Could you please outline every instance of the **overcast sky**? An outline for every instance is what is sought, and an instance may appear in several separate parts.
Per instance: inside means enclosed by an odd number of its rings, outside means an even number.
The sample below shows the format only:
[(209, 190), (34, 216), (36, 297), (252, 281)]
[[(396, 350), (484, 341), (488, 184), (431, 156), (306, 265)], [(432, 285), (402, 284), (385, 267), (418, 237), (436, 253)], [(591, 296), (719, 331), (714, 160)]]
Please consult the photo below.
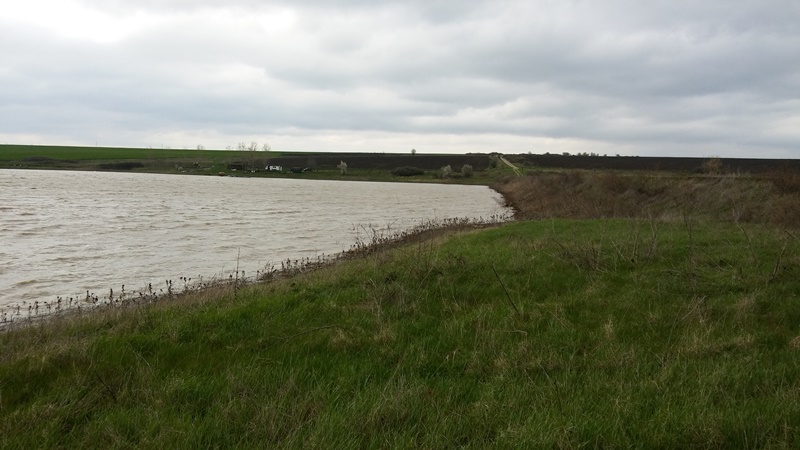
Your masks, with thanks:
[(504, 153), (587, 152), (611, 155), (800, 158), (800, 1), (796, 0), (285, 0), (0, 0), (0, 143), (84, 145), (223, 149), (241, 142), (269, 142), (275, 150), (396, 152), (458, 153), (499, 151)]

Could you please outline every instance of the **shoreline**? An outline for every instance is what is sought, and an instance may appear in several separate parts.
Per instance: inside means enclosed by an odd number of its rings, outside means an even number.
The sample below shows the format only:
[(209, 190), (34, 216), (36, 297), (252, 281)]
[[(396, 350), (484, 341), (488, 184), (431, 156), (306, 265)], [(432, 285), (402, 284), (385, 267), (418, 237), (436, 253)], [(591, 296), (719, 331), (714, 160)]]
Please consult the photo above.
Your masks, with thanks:
[[(4, 323), (32, 317), (49, 315), (78, 306), (90, 309), (97, 303), (119, 302), (132, 299), (133, 297), (140, 298), (161, 294), (168, 295), (168, 290), (185, 292), (196, 289), (197, 284), (210, 285), (229, 283), (229, 274), (233, 272), (233, 267), (227, 267), (221, 271), (217, 270), (193, 272), (193, 279), (188, 288), (185, 281), (177, 276), (187, 274), (177, 271), (166, 277), (147, 277), (142, 280), (136, 277), (139, 282), (128, 282), (132, 279), (124, 273), (119, 277), (111, 277), (113, 283), (82, 283), (74, 289), (69, 286), (50, 290), (42, 295), (30, 295), (25, 298), (20, 295), (7, 298), (8, 304), (0, 305), (0, 322)], [(249, 278), (258, 278), (265, 272), (273, 270), (270, 265), (281, 265), (282, 261), (273, 259), (265, 264), (250, 264), (246, 267)], [(348, 235), (341, 239), (342, 245), (337, 248), (326, 249), (323, 255), (339, 253), (347, 248), (358, 236)], [(482, 185), (492, 190), (487, 192), (489, 204), (505, 205), (505, 198), (489, 186)], [(38, 176), (32, 174), (22, 177), (25, 181), (23, 186), (34, 185)], [(453, 212), (448, 216), (456, 217), (468, 215), (474, 209), (468, 208), (458, 212)], [(110, 174), (106, 177), (113, 177), (115, 173), (128, 174), (135, 179), (135, 173), (99, 171), (97, 175)], [(317, 264), (318, 255), (302, 255), (310, 263)], [(428, 219), (413, 219), (407, 221), (407, 226), (416, 223), (427, 223)], [(97, 171), (79, 171), (88, 179), (92, 179)], [(501, 211), (502, 221), (507, 221), (511, 216), (510, 211)], [(172, 287), (166, 285), (164, 279), (171, 278), (173, 282)], [(240, 181), (234, 185), (250, 185), (250, 182)], [(352, 181), (332, 177), (329, 181)], [(492, 222), (499, 222), (489, 215), (485, 220)], [(148, 288), (147, 281), (152, 281), (153, 289)], [(394, 191), (390, 185), (385, 185), (384, 189)], [(178, 178), (171, 183), (183, 184)], [(365, 186), (364, 192), (369, 193), (371, 188)], [(296, 257), (287, 252), (283, 257)], [(15, 177), (10, 172), (6, 172), (7, 177)], [(456, 187), (448, 192), (459, 192)], [(367, 228), (360, 233), (370, 233)], [(169, 173), (159, 173), (159, 175), (173, 175)], [(261, 255), (269, 255), (269, 252), (262, 252)], [(480, 189), (482, 196), (484, 187), (474, 189)], [(39, 169), (21, 169), (26, 171)], [(46, 274), (40, 279), (47, 279)], [(361, 187), (353, 188), (361, 191)], [(494, 206), (495, 211), (501, 209)], [(288, 180), (298, 178), (284, 178)], [(363, 223), (363, 218), (358, 220)], [(191, 179), (185, 179), (188, 183)], [(425, 215), (420, 213), (420, 217)]]
[[(280, 261), (280, 268), (274, 265), (256, 273), (254, 277), (239, 277), (238, 271), (227, 279), (214, 277), (209, 281), (200, 280), (190, 285), (191, 279), (181, 277), (176, 281), (184, 283), (182, 287), (172, 280), (166, 280), (166, 292), (163, 287), (155, 291), (150, 284), (148, 289), (125, 292), (124, 288), (115, 296), (111, 287), (107, 296), (100, 296), (88, 291), (85, 298), (65, 298), (58, 296), (54, 302), (36, 301), (32, 304), (23, 303), (3, 306), (0, 315), (0, 333), (48, 321), (74, 317), (117, 308), (135, 308), (173, 301), (218, 290), (230, 290), (234, 292), (245, 287), (290, 278), (332, 266), (340, 262), (364, 257), (409, 243), (433, 239), (451, 233), (490, 228), (516, 220), (513, 215), (493, 217), (486, 219), (446, 219), (441, 222), (427, 221), (408, 230), (384, 234), (375, 229), (367, 241), (359, 239), (349, 249), (330, 255), (323, 255), (314, 259), (310, 258)], [(21, 308), (27, 304), (28, 309)]]

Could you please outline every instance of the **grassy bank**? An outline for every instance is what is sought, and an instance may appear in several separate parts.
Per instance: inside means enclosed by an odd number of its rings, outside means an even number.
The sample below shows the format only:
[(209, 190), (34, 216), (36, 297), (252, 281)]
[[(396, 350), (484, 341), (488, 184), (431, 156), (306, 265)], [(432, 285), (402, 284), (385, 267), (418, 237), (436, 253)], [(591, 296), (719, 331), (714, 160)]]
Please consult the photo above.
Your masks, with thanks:
[(277, 152), (266, 152), (168, 149), (50, 146), (0, 145), (0, 168), (47, 169), (97, 171), (126, 171), (160, 173), (191, 173), (212, 175), (222, 171), (227, 172), (230, 164), (246, 162), (261, 165), (266, 158), (282, 156)]
[(8, 448), (53, 447), (362, 447), (415, 446), (430, 448), (499, 446), (508, 448), (605, 446), (718, 447), (796, 447), (800, 442), (800, 321), (798, 240), (791, 230), (686, 218), (678, 221), (632, 220), (552, 220), (514, 223), (487, 230), (453, 234), (375, 253), (297, 277), (237, 290), (224, 288), (150, 307), (116, 310), (0, 334), (0, 444)]
[(800, 227), (800, 171), (778, 171), (759, 176), (713, 175), (682, 175), (672, 173), (593, 171), (540, 171), (531, 171), (524, 177), (504, 177), (491, 184), (515, 208), (518, 219), (537, 220), (552, 218), (590, 219), (595, 218), (634, 218), (679, 221), (687, 217), (706, 220), (738, 223), (743, 222), (767, 224), (784, 227)]

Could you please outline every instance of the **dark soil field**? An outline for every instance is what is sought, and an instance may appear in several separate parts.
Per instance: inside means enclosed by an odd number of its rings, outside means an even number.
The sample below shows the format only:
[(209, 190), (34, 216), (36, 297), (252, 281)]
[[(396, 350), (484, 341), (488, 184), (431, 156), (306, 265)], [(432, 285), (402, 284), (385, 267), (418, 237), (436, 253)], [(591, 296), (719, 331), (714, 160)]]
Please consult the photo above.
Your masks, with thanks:
[[(582, 169), (604, 170), (667, 171), (697, 173), (704, 171), (703, 165), (709, 159), (704, 157), (691, 158), (687, 157), (664, 157), (610, 156), (575, 156), (523, 154), (519, 155), (506, 155), (507, 159), (513, 163), (523, 166), (533, 166), (545, 168)], [(792, 159), (718, 158), (722, 165), (721, 171), (726, 173), (761, 174), (779, 170), (800, 170), (800, 160)]]

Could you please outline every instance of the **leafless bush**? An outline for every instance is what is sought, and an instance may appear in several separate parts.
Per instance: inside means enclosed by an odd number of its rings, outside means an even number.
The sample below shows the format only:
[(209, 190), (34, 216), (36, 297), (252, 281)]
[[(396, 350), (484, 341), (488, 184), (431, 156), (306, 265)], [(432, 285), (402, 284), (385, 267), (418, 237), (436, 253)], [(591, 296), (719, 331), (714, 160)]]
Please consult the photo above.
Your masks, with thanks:
[(711, 157), (707, 159), (702, 163), (702, 171), (707, 174), (717, 175), (723, 172), (723, 165), (721, 159), (718, 157)]
[(770, 180), (777, 191), (782, 194), (793, 194), (800, 193), (800, 172), (787, 169), (780, 170), (776, 170), (772, 171), (767, 174), (767, 179)]

